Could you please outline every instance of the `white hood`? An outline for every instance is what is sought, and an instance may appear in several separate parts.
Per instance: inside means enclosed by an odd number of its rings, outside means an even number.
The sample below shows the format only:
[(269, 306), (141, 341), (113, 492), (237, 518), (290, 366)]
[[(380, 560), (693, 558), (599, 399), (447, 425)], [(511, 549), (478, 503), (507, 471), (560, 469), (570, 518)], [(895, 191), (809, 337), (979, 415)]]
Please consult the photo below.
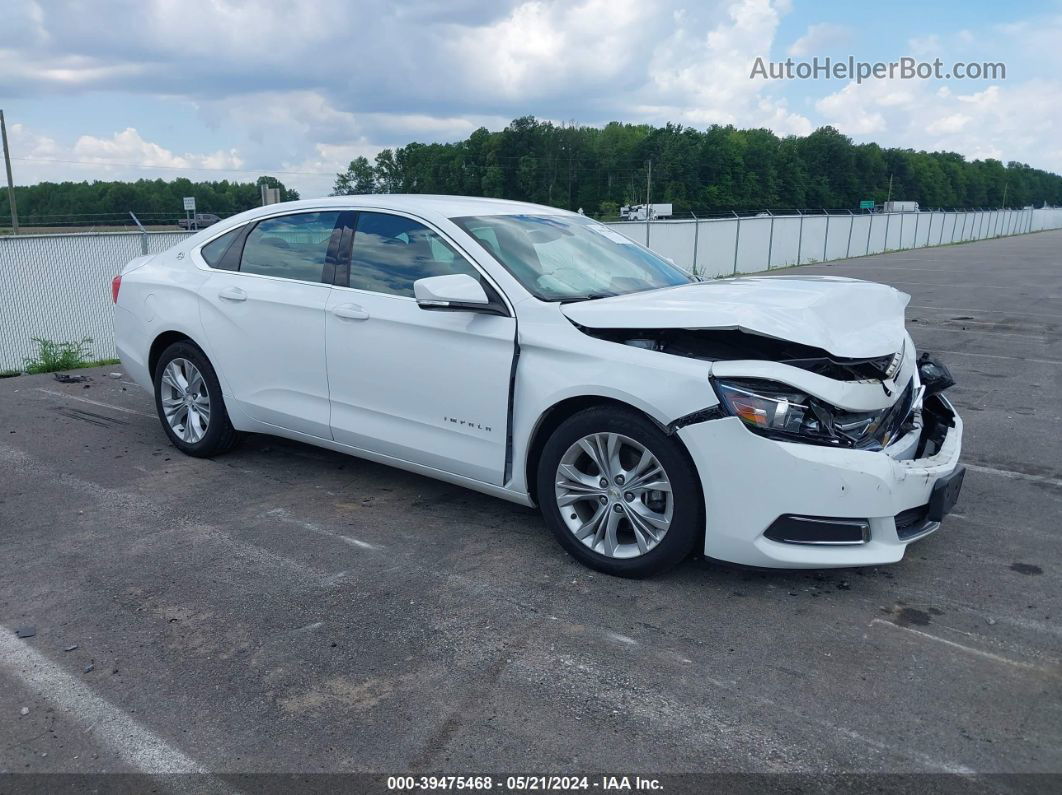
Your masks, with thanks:
[(825, 276), (740, 277), (692, 284), (562, 305), (563, 314), (576, 323), (589, 328), (631, 329), (734, 329), (820, 348), (834, 355), (849, 358), (868, 358), (893, 354), (901, 348), (905, 335), (904, 312), (910, 296), (889, 286), (857, 280)]

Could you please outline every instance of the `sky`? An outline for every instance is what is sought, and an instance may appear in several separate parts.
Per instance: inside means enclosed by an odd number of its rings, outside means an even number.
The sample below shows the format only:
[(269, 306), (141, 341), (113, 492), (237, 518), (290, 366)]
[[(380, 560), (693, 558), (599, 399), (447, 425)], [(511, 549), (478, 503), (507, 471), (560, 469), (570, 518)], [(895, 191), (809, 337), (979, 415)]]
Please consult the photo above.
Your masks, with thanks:
[[(716, 122), (802, 135), (828, 123), (859, 142), (1019, 161), (1062, 174), (1062, 0), (1019, 2), (868, 0), (436, 0), (254, 0), (94, 0), (90, 2), (4, 0), (0, 20), (0, 106), (6, 113), (16, 185), (59, 180), (170, 178), (251, 180), (272, 173), (308, 197), (328, 194), (336, 172), (355, 157), (410, 143), (461, 140), (481, 125), (495, 131), (521, 115), (589, 126), (617, 121), (706, 127)], [(757, 57), (769, 62), (817, 58), (888, 62), (907, 56), (926, 61), (1004, 62), (1006, 79), (767, 80), (749, 77)]]

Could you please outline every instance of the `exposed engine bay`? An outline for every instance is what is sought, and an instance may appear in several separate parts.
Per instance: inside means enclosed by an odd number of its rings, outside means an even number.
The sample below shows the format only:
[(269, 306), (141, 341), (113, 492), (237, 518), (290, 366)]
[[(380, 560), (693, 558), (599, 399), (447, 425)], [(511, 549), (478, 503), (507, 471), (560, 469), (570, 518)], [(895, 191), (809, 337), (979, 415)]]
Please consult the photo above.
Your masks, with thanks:
[(882, 380), (889, 377), (898, 360), (896, 354), (874, 358), (854, 359), (835, 356), (824, 350), (792, 342), (736, 330), (700, 329), (597, 329), (578, 326), (582, 332), (590, 336), (636, 347), (685, 357), (712, 361), (753, 359), (783, 363), (840, 381), (865, 381)]

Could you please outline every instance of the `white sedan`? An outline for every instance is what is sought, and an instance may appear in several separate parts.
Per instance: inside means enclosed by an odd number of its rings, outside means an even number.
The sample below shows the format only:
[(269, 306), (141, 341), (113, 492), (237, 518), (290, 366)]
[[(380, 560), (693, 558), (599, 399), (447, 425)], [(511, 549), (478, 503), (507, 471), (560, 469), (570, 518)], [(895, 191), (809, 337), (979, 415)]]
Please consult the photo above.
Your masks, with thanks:
[(952, 381), (944, 365), (916, 351), (903, 323), (908, 296), (884, 285), (827, 277), (742, 278), (704, 282), (597, 221), (553, 208), (479, 197), (371, 195), (275, 204), (228, 218), (159, 255), (135, 258), (112, 283), (118, 353), (131, 376), (154, 396), (163, 429), (176, 447), (193, 456), (218, 456), (248, 431), (278, 435), (420, 473), (526, 505), (537, 505), (561, 546), (586, 565), (611, 574), (637, 576), (661, 572), (697, 549), (714, 558), (772, 568), (877, 565), (900, 560), (907, 544), (932, 532), (956, 501), (965, 469), (959, 464), (962, 422), (942, 392)]

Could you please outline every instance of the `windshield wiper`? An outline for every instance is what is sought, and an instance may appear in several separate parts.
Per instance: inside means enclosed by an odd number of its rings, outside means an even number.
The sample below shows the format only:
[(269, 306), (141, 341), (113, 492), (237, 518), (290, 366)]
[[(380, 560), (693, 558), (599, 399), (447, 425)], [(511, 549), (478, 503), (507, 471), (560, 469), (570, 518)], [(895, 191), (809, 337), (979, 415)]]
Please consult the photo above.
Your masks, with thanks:
[(595, 300), (604, 298), (615, 297), (618, 293), (590, 293), (563, 299), (562, 299), (561, 303), (579, 302), (590, 300)]

